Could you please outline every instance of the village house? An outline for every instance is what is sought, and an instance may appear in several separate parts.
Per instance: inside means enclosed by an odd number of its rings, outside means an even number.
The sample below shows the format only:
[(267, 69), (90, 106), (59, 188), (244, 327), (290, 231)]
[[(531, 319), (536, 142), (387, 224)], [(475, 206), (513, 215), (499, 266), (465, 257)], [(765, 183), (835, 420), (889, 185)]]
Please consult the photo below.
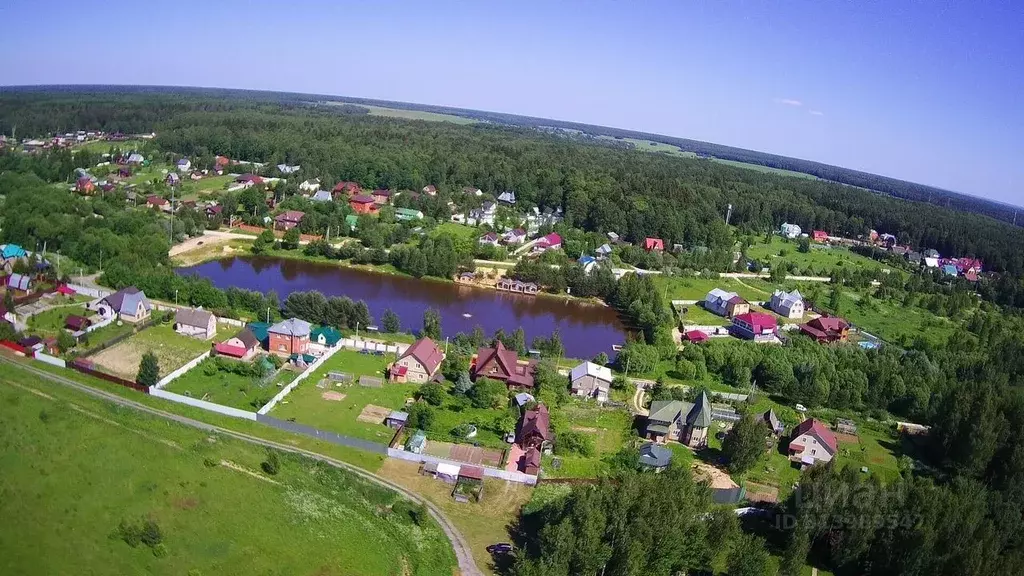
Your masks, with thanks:
[(304, 212), (293, 210), (288, 210), (274, 217), (274, 228), (287, 231), (299, 225), (305, 215)]
[(136, 153), (132, 153), (127, 157), (126, 162), (129, 164), (142, 164), (145, 162), (145, 158), (140, 154)]
[(98, 300), (94, 305), (94, 309), (102, 316), (106, 318), (117, 316), (120, 320), (132, 323), (138, 323), (150, 317), (152, 306), (144, 292), (133, 286), (122, 289)]
[(581, 265), (585, 274), (589, 274), (598, 266), (598, 261), (596, 257), (588, 255), (582, 255), (576, 262)]
[(241, 330), (230, 338), (223, 342), (215, 344), (214, 350), (218, 355), (222, 355), (241, 360), (249, 360), (256, 352), (260, 347), (260, 341), (250, 328), (246, 327)]
[(701, 391), (694, 404), (679, 400), (662, 400), (652, 402), (647, 420), (644, 437), (658, 443), (664, 443), (670, 440), (677, 441), (693, 448), (706, 447), (708, 430), (712, 421), (712, 411), (706, 391)]
[(641, 447), (638, 462), (642, 468), (651, 470), (657, 473), (667, 469), (671, 462), (672, 451), (668, 448), (657, 443), (651, 442), (645, 444)]
[(780, 227), (779, 234), (784, 237), (790, 239), (794, 239), (798, 237), (803, 233), (801, 227), (795, 224), (784, 223)]
[(533, 250), (536, 254), (550, 250), (560, 249), (561, 247), (562, 240), (559, 234), (553, 232), (541, 238), (533, 245)]
[(332, 192), (336, 200), (340, 197), (347, 197), (360, 194), (362, 190), (358, 183), (349, 181), (338, 182), (333, 188)]
[(612, 247), (607, 243), (597, 248), (595, 252), (599, 260), (600, 259), (604, 259), (611, 255), (612, 251)]
[(190, 179), (193, 181), (197, 181), (202, 180), (204, 176), (203, 172), (198, 171), (194, 171), (190, 173)]
[(429, 338), (421, 338), (408, 348), (389, 368), (388, 372), (391, 382), (404, 382), (421, 384), (430, 381), (436, 376), (445, 356), (437, 344)]
[(377, 189), (372, 192), (372, 197), (375, 202), (380, 205), (384, 205), (389, 204), (391, 200), (392, 194), (391, 190), (385, 189)]
[(645, 238), (643, 245), (643, 249), (648, 252), (656, 251), (659, 252), (664, 252), (664, 240), (657, 238), (649, 238)]
[(310, 195), (309, 199), (314, 202), (330, 202), (334, 199), (331, 193), (325, 190), (319, 190)]
[(172, 187), (180, 185), (180, 176), (175, 172), (168, 172), (167, 176), (165, 177), (165, 181), (167, 185)]
[(421, 220), (425, 217), (422, 211), (412, 208), (395, 208), (395, 216), (396, 220), (401, 221)]
[(239, 188), (245, 189), (263, 183), (263, 178), (259, 176), (250, 173), (240, 175), (235, 178), (235, 183), (241, 187)]
[(805, 307), (802, 296), (799, 291), (794, 289), (793, 291), (788, 293), (782, 290), (778, 290), (774, 291), (769, 303), (769, 308), (776, 313), (785, 318), (792, 318), (790, 319), (802, 318), (805, 311)]
[(148, 195), (146, 201), (146, 203), (149, 208), (157, 209), (160, 210), (169, 209), (170, 205), (169, 201), (161, 196), (153, 195)]
[(175, 313), (174, 331), (183, 335), (205, 340), (214, 336), (216, 332), (216, 317), (208, 311), (200, 309), (180, 308)]
[(480, 347), (476, 354), (472, 357), (470, 365), (470, 375), (473, 380), (484, 377), (504, 382), (511, 389), (521, 388), (526, 389), (532, 389), (534, 385), (534, 363), (530, 361), (520, 360), (516, 351), (506, 349), (499, 340), (495, 348)]
[(828, 233), (824, 231), (820, 230), (812, 230), (812, 238), (814, 242), (822, 243), (826, 243), (828, 240)]
[(176, 163), (176, 167), (178, 171), (182, 172), (186, 172), (190, 170), (192, 165), (188, 158), (181, 158)]
[(428, 184), (421, 189), (421, 193), (431, 196), (437, 196), (437, 189), (433, 184)]
[(516, 197), (514, 191), (505, 191), (500, 194), (497, 198), (499, 202), (505, 203), (513, 206), (516, 202)]
[(73, 314), (66, 316), (65, 321), (64, 328), (74, 333), (83, 331), (92, 325), (92, 321), (90, 319), (83, 316)]
[(326, 352), (326, 350), (335, 346), (342, 340), (342, 334), (337, 329), (329, 326), (319, 326), (312, 329), (310, 333), (309, 351), (320, 353)]
[(713, 288), (706, 296), (704, 303), (705, 309), (717, 315), (730, 318), (742, 314), (748, 313), (750, 309), (749, 303), (735, 293), (731, 292), (727, 292), (718, 288)]
[(466, 219), (466, 224), (473, 226), (488, 225), (493, 226), (496, 220), (497, 206), (495, 202), (490, 201), (482, 203), (481, 207), (470, 210), (468, 217)]
[(580, 397), (595, 398), (600, 402), (607, 401), (613, 378), (609, 368), (588, 361), (580, 364), (571, 370), (569, 375), (570, 387), (572, 394)]
[(706, 332), (699, 330), (690, 330), (685, 333), (684, 337), (687, 341), (691, 343), (696, 344), (707, 342), (710, 338)]
[(385, 419), (384, 424), (390, 428), (397, 429), (404, 427), (407, 421), (409, 416), (407, 412), (399, 411), (392, 411)]
[(765, 313), (755, 312), (746, 312), (732, 317), (732, 325), (730, 330), (733, 335), (740, 338), (750, 340), (757, 342), (767, 342), (776, 340), (777, 321), (774, 316)]
[(521, 228), (517, 228), (507, 231), (502, 234), (502, 242), (507, 245), (519, 245), (525, 242), (527, 235), (526, 231)]
[(760, 415), (760, 419), (769, 429), (774, 436), (781, 436), (784, 431), (784, 426), (777, 416), (773, 409), (769, 409), (769, 410)]
[(76, 191), (80, 193), (87, 194), (92, 194), (95, 190), (96, 186), (90, 177), (86, 176), (82, 176), (77, 179), (76, 184)]
[(299, 189), (301, 192), (310, 193), (320, 190), (321, 179), (317, 178), (306, 180), (299, 185)]
[(539, 403), (533, 408), (525, 411), (520, 421), (516, 435), (516, 442), (524, 451), (533, 448), (542, 452), (550, 447), (552, 436), (550, 430), (550, 416), (547, 408), (543, 403)]
[(539, 291), (539, 287), (534, 283), (528, 282), (524, 282), (506, 277), (501, 277), (497, 282), (495, 286), (499, 291), (504, 291), (529, 295), (536, 295)]
[(2, 265), (3, 271), (8, 274), (12, 272), (15, 263), (27, 257), (28, 254), (26, 250), (17, 244), (4, 244), (0, 250), (0, 265)]
[(311, 329), (311, 323), (295, 318), (290, 318), (268, 327), (269, 351), (280, 356), (290, 356), (294, 354), (307, 354)]
[(478, 196), (476, 197), (482, 196), (483, 193), (481, 189), (472, 186), (468, 186), (463, 188), (463, 193), (472, 196)]
[(829, 317), (821, 316), (799, 326), (800, 331), (821, 343), (846, 342), (848, 337), (849, 323), (845, 320), (838, 317)]
[(350, 197), (348, 201), (350, 206), (356, 214), (375, 214), (379, 209), (379, 207), (372, 196), (358, 194)]
[(807, 419), (801, 423), (794, 429), (789, 443), (788, 452), (791, 460), (799, 463), (803, 466), (810, 466), (819, 462), (826, 463), (832, 460), (838, 450), (837, 440), (834, 434), (822, 423), (814, 419)]
[(483, 235), (478, 239), (478, 243), (482, 245), (499, 246), (499, 237), (497, 233), (492, 231), (487, 233)]
[(541, 469), (542, 455), (538, 448), (530, 447), (525, 452), (521, 459), (519, 466), (519, 471), (526, 474), (535, 476), (539, 474)]
[(278, 164), (276, 167), (282, 174), (288, 175), (297, 172), (301, 169), (301, 165)]

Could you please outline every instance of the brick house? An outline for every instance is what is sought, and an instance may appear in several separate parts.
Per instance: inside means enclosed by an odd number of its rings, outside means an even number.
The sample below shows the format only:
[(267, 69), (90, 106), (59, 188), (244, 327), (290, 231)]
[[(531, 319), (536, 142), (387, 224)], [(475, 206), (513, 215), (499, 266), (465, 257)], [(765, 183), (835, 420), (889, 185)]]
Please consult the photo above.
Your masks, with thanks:
[(305, 215), (303, 211), (289, 210), (274, 217), (274, 225), (275, 229), (279, 229), (287, 231), (299, 225)]
[(828, 317), (822, 316), (811, 320), (805, 324), (801, 324), (799, 328), (801, 332), (813, 338), (820, 343), (826, 343), (843, 342), (847, 341), (850, 324), (845, 320), (838, 317)]
[(269, 345), (269, 351), (280, 356), (289, 356), (293, 354), (306, 354), (309, 345), (311, 329), (311, 323), (295, 318), (291, 318), (273, 325), (268, 329)]
[(374, 197), (360, 194), (350, 197), (348, 201), (350, 206), (356, 214), (375, 214), (379, 209), (379, 205), (375, 202)]

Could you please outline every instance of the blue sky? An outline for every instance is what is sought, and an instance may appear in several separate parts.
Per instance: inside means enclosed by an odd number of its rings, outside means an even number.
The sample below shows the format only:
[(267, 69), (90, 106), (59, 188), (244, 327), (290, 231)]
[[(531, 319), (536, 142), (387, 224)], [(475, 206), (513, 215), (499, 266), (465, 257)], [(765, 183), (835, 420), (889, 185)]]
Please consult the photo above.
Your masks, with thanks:
[(0, 60), (0, 84), (102, 83), (211, 86), (312, 92), (437, 104), (554, 118), (661, 133), (826, 162), (1019, 204), (1024, 203), (1024, 18), (1019, 2), (870, 1), (708, 2), (381, 2), (226, 0), (123, 4), (85, 0), (6, 0), (0, 4), (6, 46)]

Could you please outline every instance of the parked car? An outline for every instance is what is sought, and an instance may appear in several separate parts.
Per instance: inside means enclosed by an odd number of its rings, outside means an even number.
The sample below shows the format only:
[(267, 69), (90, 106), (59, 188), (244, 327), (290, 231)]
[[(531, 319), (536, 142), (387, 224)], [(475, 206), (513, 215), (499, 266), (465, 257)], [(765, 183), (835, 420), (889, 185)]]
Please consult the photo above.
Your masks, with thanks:
[(487, 552), (493, 555), (500, 554), (507, 554), (512, 552), (513, 548), (511, 544), (507, 543), (500, 543), (491, 545), (486, 548)]
[(795, 405), (795, 408), (798, 412), (803, 413), (807, 411), (806, 407), (799, 403)]

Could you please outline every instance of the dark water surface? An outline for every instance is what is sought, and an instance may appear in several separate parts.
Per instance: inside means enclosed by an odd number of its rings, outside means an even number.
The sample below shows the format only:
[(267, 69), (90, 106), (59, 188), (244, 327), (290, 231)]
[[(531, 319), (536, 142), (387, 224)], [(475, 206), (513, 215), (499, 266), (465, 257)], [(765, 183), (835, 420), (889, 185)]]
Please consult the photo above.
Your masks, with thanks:
[(179, 274), (195, 274), (209, 279), (219, 288), (236, 287), (264, 292), (275, 289), (283, 300), (290, 292), (318, 290), (328, 296), (344, 296), (366, 302), (374, 319), (378, 324), (385, 309), (390, 308), (400, 317), (404, 329), (415, 332), (421, 328), (423, 311), (431, 306), (441, 312), (443, 333), (449, 337), (458, 332), (470, 333), (476, 325), (481, 325), (489, 338), (499, 327), (510, 332), (521, 326), (525, 331), (528, 345), (535, 336), (548, 336), (557, 328), (569, 357), (590, 358), (602, 351), (613, 357), (612, 346), (625, 340), (624, 328), (614, 309), (553, 298), (517, 295), (438, 281), (421, 280), (332, 265), (269, 257), (245, 256), (212, 261), (178, 270)]

